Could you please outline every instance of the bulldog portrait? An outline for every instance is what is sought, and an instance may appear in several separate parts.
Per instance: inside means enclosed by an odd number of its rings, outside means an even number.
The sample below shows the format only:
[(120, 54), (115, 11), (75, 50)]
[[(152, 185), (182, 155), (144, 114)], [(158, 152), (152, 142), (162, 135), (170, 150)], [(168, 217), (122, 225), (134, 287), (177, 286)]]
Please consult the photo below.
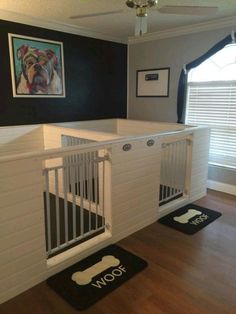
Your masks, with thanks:
[(40, 49), (24, 44), (17, 49), (17, 58), (21, 63), (21, 71), (16, 83), (17, 94), (28, 94), (35, 95), (39, 94), (52, 95), (58, 95), (62, 94), (62, 86), (61, 75), (59, 69), (58, 59), (54, 51), (51, 49), (40, 50)]

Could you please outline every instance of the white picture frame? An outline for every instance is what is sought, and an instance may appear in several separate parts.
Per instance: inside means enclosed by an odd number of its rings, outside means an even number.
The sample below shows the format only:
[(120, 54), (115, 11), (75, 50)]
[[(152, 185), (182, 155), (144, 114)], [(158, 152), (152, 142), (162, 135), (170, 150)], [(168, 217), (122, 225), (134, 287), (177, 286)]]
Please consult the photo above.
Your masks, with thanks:
[(12, 85), (13, 97), (35, 98), (39, 98), (43, 97), (48, 98), (66, 98), (65, 87), (64, 60), (63, 47), (63, 43), (61, 42), (26, 36), (8, 33), (8, 35)]

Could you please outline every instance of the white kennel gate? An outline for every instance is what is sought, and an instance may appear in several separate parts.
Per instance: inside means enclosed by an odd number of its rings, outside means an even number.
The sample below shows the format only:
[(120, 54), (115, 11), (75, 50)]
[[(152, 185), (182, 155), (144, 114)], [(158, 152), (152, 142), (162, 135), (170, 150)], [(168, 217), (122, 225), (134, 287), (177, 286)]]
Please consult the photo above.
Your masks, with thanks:
[(164, 138), (162, 145), (161, 160), (160, 186), (159, 195), (159, 206), (162, 206), (181, 197), (187, 196), (188, 190), (188, 185), (190, 178), (190, 164), (192, 148), (192, 137), (193, 136), (189, 135), (183, 138)]
[[(45, 167), (43, 172), (45, 183), (45, 218), (47, 253), (48, 257), (55, 255), (100, 233), (105, 231), (104, 195), (105, 161), (109, 159), (108, 155), (104, 154), (104, 150), (93, 150), (83, 153), (73, 154), (60, 158), (59, 165), (51, 167)], [(89, 141), (68, 136), (63, 136), (64, 146), (68, 146), (88, 143)]]

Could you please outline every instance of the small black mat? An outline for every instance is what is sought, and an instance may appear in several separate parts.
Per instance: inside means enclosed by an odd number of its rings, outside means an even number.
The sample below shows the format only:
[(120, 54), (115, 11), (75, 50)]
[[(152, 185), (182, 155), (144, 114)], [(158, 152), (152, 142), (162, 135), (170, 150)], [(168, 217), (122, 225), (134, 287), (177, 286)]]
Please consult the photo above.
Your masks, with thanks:
[[(115, 289), (146, 267), (147, 267), (147, 262), (135, 255), (127, 251), (116, 245), (111, 245), (90, 256), (59, 273), (48, 279), (47, 282), (51, 288), (53, 288), (57, 293), (78, 310), (84, 310)], [(96, 268), (91, 269), (90, 267), (96, 264)], [(90, 276), (88, 273), (88, 268), (90, 268)], [(77, 273), (83, 271), (83, 275)], [(89, 278), (93, 278), (89, 283)], [(108, 266), (112, 264), (114, 266)]]
[[(193, 204), (189, 204), (184, 206), (169, 214), (159, 219), (159, 222), (163, 224), (183, 232), (191, 235), (197, 232), (215, 220), (223, 214), (216, 211), (205, 208)], [(185, 215), (184, 217), (181, 215)], [(188, 217), (187, 215), (188, 212)]]

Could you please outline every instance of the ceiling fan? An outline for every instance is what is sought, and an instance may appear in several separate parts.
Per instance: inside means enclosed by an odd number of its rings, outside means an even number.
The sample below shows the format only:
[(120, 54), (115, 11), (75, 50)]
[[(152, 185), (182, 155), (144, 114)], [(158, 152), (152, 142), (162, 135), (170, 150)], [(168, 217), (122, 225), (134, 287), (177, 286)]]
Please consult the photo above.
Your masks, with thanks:
[[(147, 32), (147, 18), (149, 9), (156, 9), (158, 12), (166, 14), (187, 15), (213, 15), (217, 13), (219, 7), (213, 6), (193, 6), (189, 5), (185, 6), (181, 5), (165, 5), (159, 6), (159, 0), (126, 0), (125, 2), (128, 8), (135, 9), (136, 11), (136, 19), (135, 32), (135, 36), (140, 36)], [(91, 17), (102, 16), (113, 14), (123, 13), (125, 10), (116, 10), (96, 13), (80, 15), (70, 16), (70, 19), (79, 19)]]

